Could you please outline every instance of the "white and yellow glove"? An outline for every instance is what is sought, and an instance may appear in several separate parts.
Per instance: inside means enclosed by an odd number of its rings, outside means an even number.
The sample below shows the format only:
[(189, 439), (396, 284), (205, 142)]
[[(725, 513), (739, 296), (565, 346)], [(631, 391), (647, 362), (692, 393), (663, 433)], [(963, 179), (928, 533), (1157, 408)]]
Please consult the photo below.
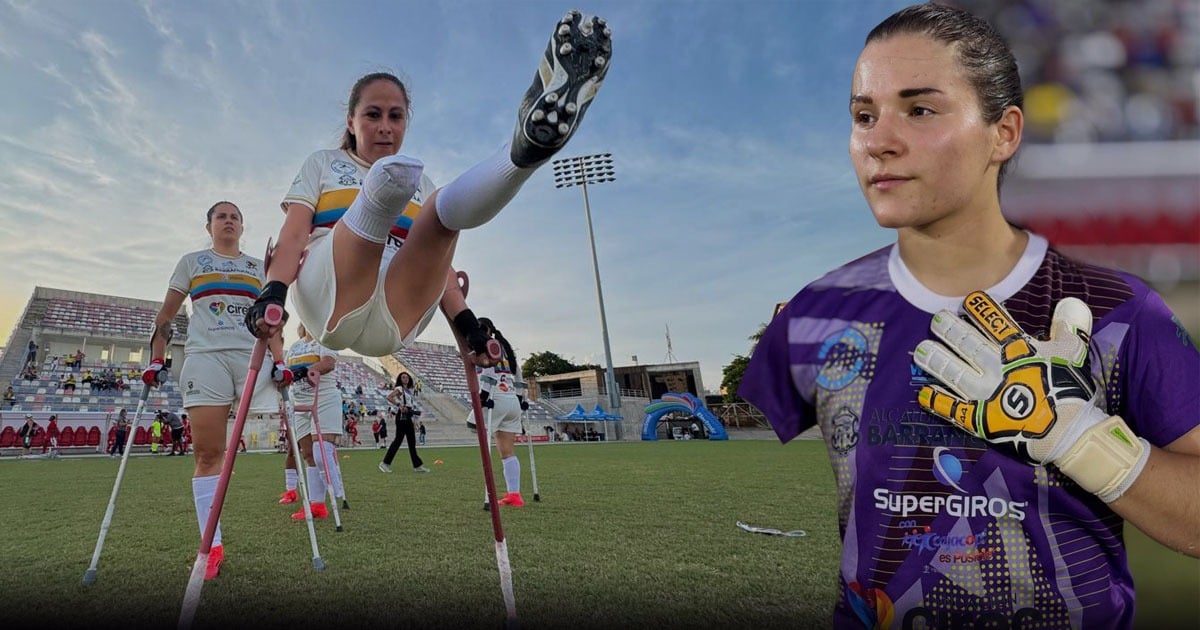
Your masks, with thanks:
[(933, 317), (930, 329), (943, 343), (931, 340), (920, 342), (914, 353), (915, 363), (944, 386), (924, 386), (917, 397), (921, 407), (992, 443), (1011, 447), (1023, 458), (1038, 465), (1052, 463), (1082, 487), (1108, 503), (1116, 500), (1129, 488), (1140, 473), (1149, 454), (1148, 443), (1136, 436), (1120, 416), (1110, 416), (1098, 406), (1098, 397), (1091, 377), (1088, 352), (1092, 318), (1088, 305), (1075, 298), (1065, 298), (1054, 308), (1049, 341), (1040, 341), (1026, 334), (1000, 304), (981, 291), (968, 294), (963, 303), (967, 321), (944, 309)]

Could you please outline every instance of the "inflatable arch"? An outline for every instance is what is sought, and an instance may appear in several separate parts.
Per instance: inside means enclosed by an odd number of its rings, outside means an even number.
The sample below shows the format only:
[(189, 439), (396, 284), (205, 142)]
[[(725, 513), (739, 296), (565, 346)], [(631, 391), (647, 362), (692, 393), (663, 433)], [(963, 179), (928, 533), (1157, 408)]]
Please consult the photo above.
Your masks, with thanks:
[(710, 441), (729, 440), (728, 434), (718, 419), (702, 404), (700, 400), (690, 393), (667, 393), (662, 396), (660, 400), (652, 403), (645, 408), (646, 415), (644, 420), (642, 432), (642, 440), (647, 441), (657, 440), (656, 430), (657, 424), (662, 417), (671, 412), (682, 412), (693, 415), (703, 423), (709, 436)]

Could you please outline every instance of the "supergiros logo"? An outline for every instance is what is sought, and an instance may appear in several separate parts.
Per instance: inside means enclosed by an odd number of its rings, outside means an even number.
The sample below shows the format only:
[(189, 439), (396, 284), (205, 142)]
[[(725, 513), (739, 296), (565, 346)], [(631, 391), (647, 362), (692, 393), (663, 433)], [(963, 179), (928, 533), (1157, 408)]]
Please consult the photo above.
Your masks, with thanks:
[(969, 517), (990, 516), (996, 518), (1012, 518), (1016, 520), (1024, 520), (1027, 502), (1009, 501), (1001, 498), (973, 495), (950, 495), (946, 496), (894, 493), (884, 488), (876, 488), (873, 494), (876, 508), (906, 517), (912, 514), (926, 514), (931, 515), (946, 514), (956, 517)]

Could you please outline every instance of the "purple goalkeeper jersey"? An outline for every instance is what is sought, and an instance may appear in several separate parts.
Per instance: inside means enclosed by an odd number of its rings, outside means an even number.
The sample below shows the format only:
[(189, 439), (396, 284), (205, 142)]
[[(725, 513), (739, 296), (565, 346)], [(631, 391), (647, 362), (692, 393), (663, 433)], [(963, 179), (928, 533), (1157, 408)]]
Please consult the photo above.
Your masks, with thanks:
[[(1127, 628), (1133, 625), (1134, 592), (1122, 537), (1122, 519), (1054, 467), (1034, 466), (924, 411), (916, 404), (917, 390), (932, 380), (911, 361), (914, 347), (928, 337), (931, 314), (942, 308), (958, 312), (961, 299), (934, 295), (914, 280), (892, 245), (828, 273), (799, 292), (767, 327), (745, 372), (738, 394), (764, 412), (782, 443), (816, 424), (820, 427), (835, 474), (843, 549), (834, 624), (846, 628), (998, 627), (1027, 628)], [(1092, 372), (1109, 412), (1121, 415), (1138, 435), (1161, 448), (1195, 428), (1200, 411), (1200, 354), (1160, 297), (1131, 275), (1079, 263), (1047, 247), (1045, 239), (1032, 234), (1025, 254), (1007, 278), (986, 292), (1003, 303), (1028, 334), (1045, 338), (1054, 306), (1065, 297), (1080, 297), (1093, 311)]]

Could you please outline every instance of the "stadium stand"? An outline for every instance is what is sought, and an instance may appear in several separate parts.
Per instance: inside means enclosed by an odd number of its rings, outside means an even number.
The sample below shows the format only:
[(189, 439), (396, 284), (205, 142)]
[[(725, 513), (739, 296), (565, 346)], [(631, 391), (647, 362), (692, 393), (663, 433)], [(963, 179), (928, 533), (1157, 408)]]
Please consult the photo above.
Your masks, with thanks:
[(468, 389), (462, 362), (457, 350), (452, 346), (432, 343), (418, 342), (411, 347), (403, 349), (393, 355), (425, 387), (430, 387), (439, 392), (446, 394), (466, 403), (469, 399)]
[[(391, 387), (386, 377), (367, 366), (358, 357), (344, 356), (339, 356), (332, 376), (342, 391), (344, 400), (350, 400), (356, 404), (361, 403), (366, 407), (368, 411), (387, 408), (386, 396)], [(363, 394), (356, 394), (360, 387)]]
[[(154, 320), (160, 305), (150, 301), (40, 287), (36, 287), (11, 334), (7, 347), (15, 350), (0, 357), (0, 383), (11, 383), (16, 397), (13, 406), (0, 410), (8, 420), (32, 413), (39, 426), (45, 427), (51, 414), (57, 414), (60, 431), (60, 449), (77, 452), (95, 451), (101, 447), (101, 433), (109, 429), (112, 417), (123, 407), (132, 414), (137, 406), (141, 392), (140, 374)], [(167, 382), (151, 392), (143, 420), (147, 427), (154, 409), (181, 409), (182, 397), (175, 378), (182, 359), (188, 321), (187, 314), (181, 311), (174, 321), (175, 334), (169, 353), (178, 361)], [(99, 377), (109, 371), (114, 372), (115, 387), (100, 387)], [(38, 346), (33, 363), (26, 363), (26, 349), (31, 340)], [(77, 352), (84, 354), (79, 366), (71, 365)], [(64, 389), (63, 383), (72, 376), (76, 387)], [(86, 384), (82, 379), (90, 372), (96, 381)]]

